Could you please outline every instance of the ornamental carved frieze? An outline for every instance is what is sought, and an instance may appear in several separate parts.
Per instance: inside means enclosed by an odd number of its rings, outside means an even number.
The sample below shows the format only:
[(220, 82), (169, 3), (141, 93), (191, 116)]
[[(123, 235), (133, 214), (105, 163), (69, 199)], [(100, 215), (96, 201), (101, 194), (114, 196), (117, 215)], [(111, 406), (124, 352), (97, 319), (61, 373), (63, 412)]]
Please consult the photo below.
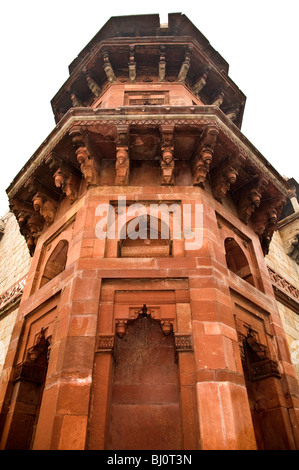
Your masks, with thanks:
[(161, 159), (160, 163), (161, 175), (161, 185), (174, 185), (174, 165), (175, 167), (174, 158), (174, 127), (170, 125), (171, 126), (167, 126), (163, 125), (165, 126), (160, 126), (161, 138)]
[(174, 337), (175, 341), (175, 346), (176, 352), (189, 352), (193, 351), (193, 344), (192, 337), (191, 333), (175, 333)]
[(208, 172), (209, 172), (213, 157), (214, 149), (219, 131), (215, 125), (207, 126), (204, 131), (203, 136), (199, 145), (192, 160), (191, 167), (192, 176), (193, 180), (193, 186), (199, 186), (204, 187)]
[(102, 353), (104, 352), (113, 353), (115, 341), (115, 335), (106, 335), (102, 334), (97, 337), (96, 352)]

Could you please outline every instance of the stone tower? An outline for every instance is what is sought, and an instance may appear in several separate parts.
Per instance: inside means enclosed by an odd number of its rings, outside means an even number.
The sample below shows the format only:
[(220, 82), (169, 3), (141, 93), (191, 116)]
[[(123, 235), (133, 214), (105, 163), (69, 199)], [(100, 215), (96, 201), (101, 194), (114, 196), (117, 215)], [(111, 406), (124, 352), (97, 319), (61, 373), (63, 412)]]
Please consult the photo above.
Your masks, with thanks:
[(69, 78), (51, 102), (57, 126), (17, 175), (7, 190), (10, 204), (32, 256), (31, 265), (3, 370), (1, 388), (1, 449), (108, 449), (112, 450), (251, 449), (298, 449), (298, 387), (264, 258), (288, 193), (287, 183), (240, 131), (246, 97), (228, 76), (228, 64), (184, 14), (170, 14), (168, 25), (160, 25), (159, 15), (132, 16), (111, 18), (71, 64)]

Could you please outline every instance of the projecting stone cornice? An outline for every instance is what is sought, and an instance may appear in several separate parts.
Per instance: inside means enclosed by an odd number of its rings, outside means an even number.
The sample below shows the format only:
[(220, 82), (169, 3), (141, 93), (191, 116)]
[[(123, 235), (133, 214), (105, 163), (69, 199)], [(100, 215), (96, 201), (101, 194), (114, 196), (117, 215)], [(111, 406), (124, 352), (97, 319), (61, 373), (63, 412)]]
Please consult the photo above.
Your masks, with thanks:
[(288, 187), (286, 182), (282, 177), (263, 156), (219, 108), (215, 106), (160, 106), (132, 106), (113, 109), (106, 109), (74, 108), (70, 109), (24, 166), (7, 189), (8, 198), (14, 197), (18, 191), (33, 174), (60, 142), (74, 126), (81, 126), (88, 131), (99, 127), (124, 125), (131, 126), (152, 126), (170, 125), (174, 126), (174, 130), (180, 126), (186, 126), (190, 128), (199, 130), (207, 125), (215, 125), (219, 130), (220, 136), (256, 168), (257, 172), (263, 174), (267, 180), (272, 184), (283, 197), (287, 196)]
[(145, 83), (167, 84), (171, 87), (174, 83), (185, 85), (193, 97), (200, 99), (206, 106), (216, 103), (234, 118), (236, 125), (241, 126), (246, 97), (228, 75), (228, 68), (220, 61), (215, 60), (216, 52), (211, 53), (210, 49), (202, 46), (195, 38), (188, 36), (160, 36), (156, 37), (145, 37), (111, 38), (103, 40), (93, 46), (87, 53), (75, 60), (68, 79), (53, 98), (51, 102), (56, 122), (73, 106), (82, 106), (93, 107), (95, 100), (105, 92), (111, 83), (132, 83), (141, 85)]
[(130, 170), (138, 160), (150, 161), (155, 165), (160, 161), (160, 185), (176, 185), (175, 176), (176, 164), (188, 164), (193, 186), (199, 186), (203, 189), (210, 188), (215, 199), (222, 204), (228, 193), (235, 204), (240, 220), (247, 225), (251, 221), (254, 230), (260, 238), (263, 250), (266, 255), (288, 193), (288, 184), (242, 134), (226, 115), (216, 106), (129, 106), (112, 109), (71, 108), (15, 178), (7, 190), (11, 208), (16, 216), (31, 253), (44, 228), (54, 222), (60, 204), (65, 196), (71, 205), (90, 187), (108, 184), (102, 171), (103, 162), (114, 165), (115, 178), (113, 183), (117, 186), (130, 186)]

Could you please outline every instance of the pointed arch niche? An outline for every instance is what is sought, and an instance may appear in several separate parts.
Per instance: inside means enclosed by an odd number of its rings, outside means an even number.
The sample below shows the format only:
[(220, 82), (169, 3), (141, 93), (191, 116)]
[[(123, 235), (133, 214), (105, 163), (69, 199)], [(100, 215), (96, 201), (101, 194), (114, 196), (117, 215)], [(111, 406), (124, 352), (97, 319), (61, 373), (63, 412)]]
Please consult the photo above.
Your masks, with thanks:
[(124, 228), (126, 228), (126, 238), (121, 239), (119, 243), (119, 257), (140, 257), (144, 258), (149, 257), (167, 257), (172, 255), (172, 244), (168, 225), (162, 219), (147, 215), (141, 215), (129, 221)]
[(59, 274), (65, 269), (69, 244), (67, 240), (60, 240), (52, 252), (49, 258), (46, 263), (41, 279), (40, 283), (40, 287), (42, 287)]
[(229, 237), (224, 240), (226, 262), (229, 270), (230, 270), (253, 286), (255, 285), (253, 277), (248, 260), (244, 252), (240, 246), (234, 238)]

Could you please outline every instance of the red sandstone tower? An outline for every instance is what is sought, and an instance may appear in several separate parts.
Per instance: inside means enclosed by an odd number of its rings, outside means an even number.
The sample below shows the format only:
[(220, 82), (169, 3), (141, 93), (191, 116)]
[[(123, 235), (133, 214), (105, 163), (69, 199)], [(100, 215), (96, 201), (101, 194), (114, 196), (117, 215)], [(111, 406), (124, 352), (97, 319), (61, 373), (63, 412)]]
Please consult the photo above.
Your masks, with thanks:
[(10, 203), (33, 258), (2, 375), (1, 390), (1, 449), (109, 449), (113, 450), (250, 449), (299, 449), (298, 387), (264, 259), (287, 195), (286, 182), (240, 132), (246, 98), (228, 76), (228, 65), (184, 14), (169, 14), (169, 25), (160, 25), (158, 15), (111, 18), (71, 64), (69, 78), (51, 102), (57, 125), (7, 189)]

